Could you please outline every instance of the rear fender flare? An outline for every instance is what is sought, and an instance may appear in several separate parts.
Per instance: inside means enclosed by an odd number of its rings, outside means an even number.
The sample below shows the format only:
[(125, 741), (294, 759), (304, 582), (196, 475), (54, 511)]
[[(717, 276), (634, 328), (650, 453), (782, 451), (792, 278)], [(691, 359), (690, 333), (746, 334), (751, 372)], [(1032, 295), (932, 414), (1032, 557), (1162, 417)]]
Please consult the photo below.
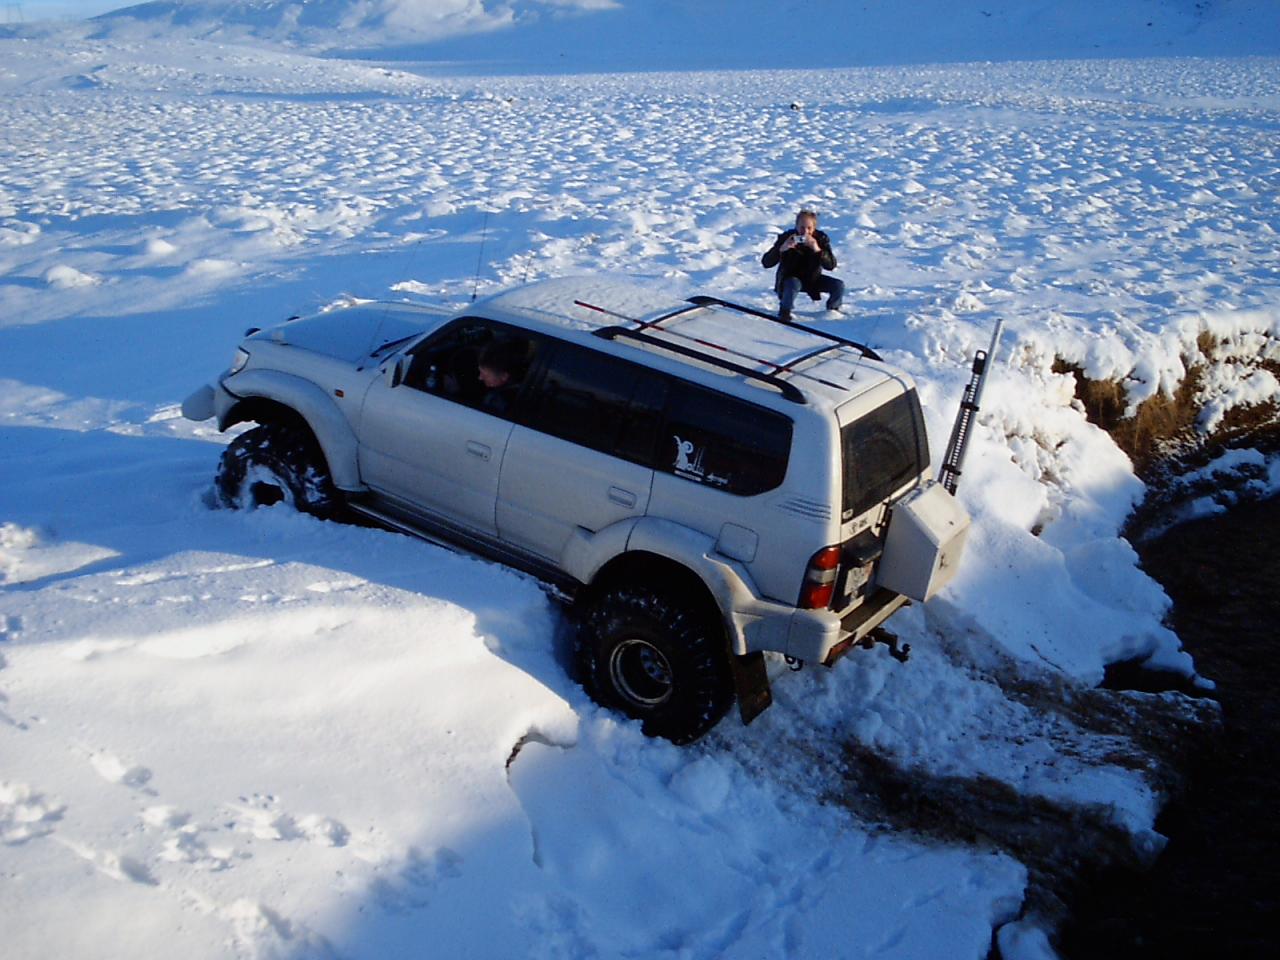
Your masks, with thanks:
[[(747, 627), (757, 618), (749, 612), (757, 605), (757, 593), (749, 575), (737, 563), (714, 553), (715, 539), (678, 523), (657, 518), (644, 517), (628, 522), (629, 532), (625, 545), (625, 553), (652, 554), (677, 564), (689, 571), (700, 580), (718, 608), (721, 619), (727, 629), (731, 651), (740, 655), (748, 652)], [(592, 582), (608, 560), (618, 556), (620, 551), (615, 550), (606, 556), (601, 552), (594, 568), (577, 576), (585, 582)]]

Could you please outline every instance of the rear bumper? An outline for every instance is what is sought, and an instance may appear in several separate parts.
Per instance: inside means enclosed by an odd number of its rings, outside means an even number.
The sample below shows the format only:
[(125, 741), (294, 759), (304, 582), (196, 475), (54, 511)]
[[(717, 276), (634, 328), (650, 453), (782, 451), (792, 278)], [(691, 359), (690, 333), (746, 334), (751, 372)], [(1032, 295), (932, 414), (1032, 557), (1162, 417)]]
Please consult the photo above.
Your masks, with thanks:
[(829, 610), (819, 611), (797, 610), (793, 616), (789, 633), (786, 654), (792, 658), (810, 663), (820, 663), (830, 666), (890, 616), (909, 602), (908, 597), (883, 589), (878, 591), (843, 617)]

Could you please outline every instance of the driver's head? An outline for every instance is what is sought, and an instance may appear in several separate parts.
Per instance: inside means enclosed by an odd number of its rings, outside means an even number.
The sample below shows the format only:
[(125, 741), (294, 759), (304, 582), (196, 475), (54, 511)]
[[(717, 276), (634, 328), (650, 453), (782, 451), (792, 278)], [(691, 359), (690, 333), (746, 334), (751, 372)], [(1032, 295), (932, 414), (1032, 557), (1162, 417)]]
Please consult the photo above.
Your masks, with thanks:
[(485, 387), (489, 389), (497, 389), (507, 384), (510, 380), (510, 372), (488, 366), (482, 363), (478, 367), (478, 377)]
[(497, 389), (519, 379), (523, 371), (528, 352), (528, 342), (521, 340), (499, 339), (491, 342), (484, 347), (478, 359), (478, 377), (487, 389)]

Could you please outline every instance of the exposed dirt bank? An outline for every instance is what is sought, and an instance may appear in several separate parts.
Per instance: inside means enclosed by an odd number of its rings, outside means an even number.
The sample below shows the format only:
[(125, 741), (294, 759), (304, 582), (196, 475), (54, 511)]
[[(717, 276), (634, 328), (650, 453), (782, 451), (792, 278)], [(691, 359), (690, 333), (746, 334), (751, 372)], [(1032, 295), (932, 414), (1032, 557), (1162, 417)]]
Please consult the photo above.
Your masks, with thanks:
[(1238, 959), (1273, 955), (1280, 912), (1280, 824), (1273, 813), (1280, 780), (1280, 704), (1275, 695), (1280, 676), (1280, 590), (1280, 497), (1265, 502), (1240, 504), (1226, 514), (1185, 523), (1138, 547), (1146, 570), (1163, 585), (1175, 604), (1170, 623), (1195, 658), (1199, 672), (1215, 681), (1224, 719), (1223, 733), (1189, 770), (1190, 786), (1163, 813), (1157, 826), (1171, 841), (1150, 872), (1111, 871), (1082, 886), (1073, 921), (1062, 930), (1061, 953), (1064, 958), (1231, 957)]

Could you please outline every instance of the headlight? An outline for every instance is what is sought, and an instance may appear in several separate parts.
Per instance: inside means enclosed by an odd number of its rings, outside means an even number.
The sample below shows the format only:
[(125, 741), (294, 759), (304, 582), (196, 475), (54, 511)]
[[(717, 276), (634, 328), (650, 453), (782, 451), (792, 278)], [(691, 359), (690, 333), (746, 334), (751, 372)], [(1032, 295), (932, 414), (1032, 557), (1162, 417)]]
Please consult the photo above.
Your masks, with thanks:
[(237, 348), (236, 352), (231, 365), (227, 372), (227, 376), (233, 375), (244, 369), (250, 358), (250, 354), (242, 348)]

